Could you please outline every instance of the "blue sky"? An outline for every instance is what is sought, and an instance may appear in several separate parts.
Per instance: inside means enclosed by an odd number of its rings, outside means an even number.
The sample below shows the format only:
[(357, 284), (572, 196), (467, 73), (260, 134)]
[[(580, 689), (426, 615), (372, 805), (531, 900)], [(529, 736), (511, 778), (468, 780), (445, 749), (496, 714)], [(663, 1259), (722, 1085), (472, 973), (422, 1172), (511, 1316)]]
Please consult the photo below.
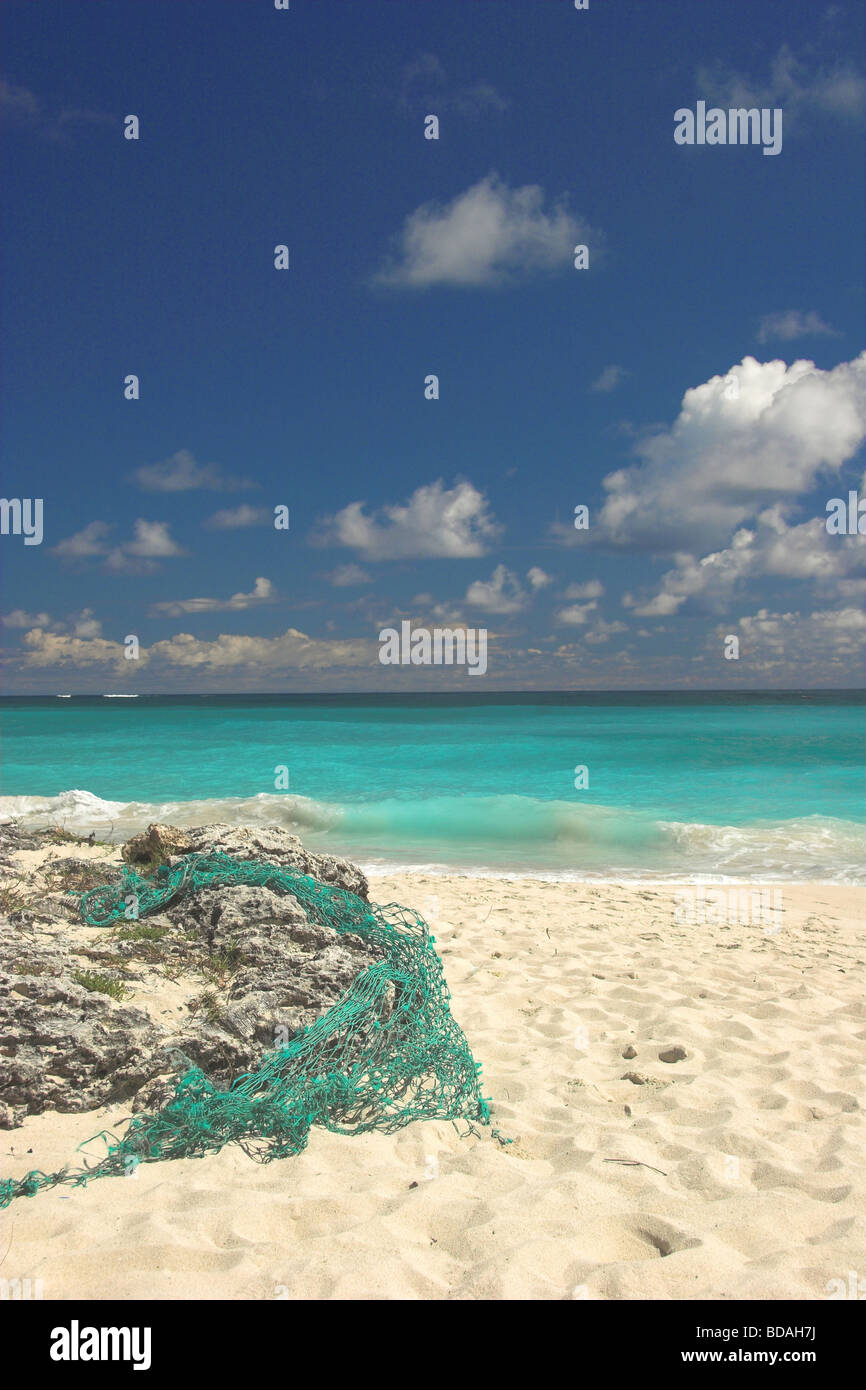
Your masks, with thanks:
[[(864, 537), (827, 534), (827, 500), (863, 489), (863, 35), (858, 4), (592, 0), (586, 12), (563, 0), (386, 3), (302, 0), (279, 12), (269, 0), (105, 4), (6, 0), (0, 16), (3, 216), (0, 430), (5, 498), (44, 499), (43, 543), (1, 535), (5, 692), (140, 691), (843, 686), (862, 683)], [(458, 669), (381, 666), (378, 631), (406, 618), (416, 625), (486, 628), (490, 653), (484, 682)], [(783, 110), (783, 150), (773, 157), (754, 145), (676, 145), (674, 112), (697, 105)], [(123, 399), (126, 374), (140, 377), (140, 400)], [(139, 637), (139, 660), (123, 659), (126, 635)], [(289, 246), (290, 269), (274, 269), (276, 245)], [(139, 116), (140, 139), (123, 138), (127, 115)], [(290, 508), (289, 530), (272, 525), (277, 505)], [(589, 268), (574, 268), (575, 245), (589, 246)], [(439, 399), (424, 399), (427, 375), (439, 376)], [(726, 636), (739, 637), (739, 659), (724, 659)], [(439, 140), (423, 138), (429, 114), (439, 117)], [(573, 527), (577, 505), (589, 507), (589, 529)]]

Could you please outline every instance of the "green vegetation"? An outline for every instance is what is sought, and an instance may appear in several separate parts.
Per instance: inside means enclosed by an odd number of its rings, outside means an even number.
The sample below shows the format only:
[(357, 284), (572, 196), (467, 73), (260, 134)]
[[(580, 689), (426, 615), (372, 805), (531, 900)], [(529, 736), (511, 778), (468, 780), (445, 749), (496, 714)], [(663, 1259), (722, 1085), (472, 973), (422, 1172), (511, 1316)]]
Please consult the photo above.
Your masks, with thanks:
[(129, 995), (126, 986), (120, 981), (105, 974), (87, 970), (76, 969), (72, 974), (72, 979), (86, 989), (95, 992), (103, 993), (118, 1001), (125, 999)]

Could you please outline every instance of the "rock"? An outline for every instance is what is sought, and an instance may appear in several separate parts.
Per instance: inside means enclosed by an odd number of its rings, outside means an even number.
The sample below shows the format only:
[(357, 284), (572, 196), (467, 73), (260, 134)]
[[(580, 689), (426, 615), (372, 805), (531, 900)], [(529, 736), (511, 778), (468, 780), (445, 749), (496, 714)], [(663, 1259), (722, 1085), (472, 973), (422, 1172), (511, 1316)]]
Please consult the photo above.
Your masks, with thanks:
[(685, 1049), (678, 1045), (673, 1045), (659, 1052), (659, 1060), (666, 1063), (672, 1064), (687, 1059), (687, 1053)]
[(73, 979), (74, 962), (60, 942), (17, 942), (11, 950), (7, 931), (3, 932), (0, 965), (0, 1097), (9, 1127), (20, 1124), (25, 1115), (52, 1109), (65, 1113), (86, 1110), (117, 1101), (129, 1100), (158, 1068), (154, 1056), (161, 1040), (146, 1014), (81, 985)]
[(235, 1073), (251, 1069), (265, 1050), (287, 1043), (337, 1002), (361, 971), (383, 957), (383, 948), (360, 936), (310, 922), (298, 900), (265, 887), (240, 885), (202, 889), (198, 894), (181, 899), (167, 910), (165, 917), (201, 942), (206, 952), (205, 964), (226, 963), (226, 987), (209, 1008), (198, 1009), (192, 1021), (170, 1037), (170, 1046), (177, 1047), (217, 1080), (226, 1081)]
[(366, 877), (357, 866), (341, 858), (315, 854), (305, 849), (298, 837), (278, 827), (248, 827), (217, 823), (189, 830), (190, 849), (183, 852), (206, 853), (213, 849), (242, 860), (256, 859), (279, 865), (296, 872), (309, 875), (319, 881), (341, 887), (368, 902), (369, 889)]
[[(32, 907), (0, 919), (0, 1128), (18, 1126), (26, 1115), (50, 1109), (76, 1113), (106, 1104), (127, 1103), (136, 1111), (157, 1107), (171, 1096), (180, 1071), (199, 1065), (216, 1085), (226, 1085), (239, 1074), (256, 1069), (265, 1052), (287, 1044), (335, 1004), (361, 972), (382, 958), (385, 948), (356, 932), (343, 932), (309, 919), (297, 898), (268, 887), (239, 884), (207, 887), (176, 899), (140, 925), (165, 929), (150, 935), (136, 933), (136, 923), (118, 920), (119, 932), (82, 927), (77, 895), (92, 874), (94, 883), (116, 883), (123, 872), (117, 863), (57, 857), (33, 880)], [(187, 831), (156, 824), (124, 846), (123, 858), (137, 868), (181, 861), (180, 856), (217, 849), (241, 859), (274, 863), (346, 889), (367, 901), (368, 885), (362, 872), (346, 861), (309, 853), (295, 836), (277, 828), (252, 829), (218, 824)], [(77, 983), (73, 973), (89, 968), (133, 984), (166, 972), (186, 990), (186, 1013), (153, 1013)], [(5, 826), (0, 853), (25, 847)], [(363, 1026), (354, 1036), (346, 1059), (364, 1046), (368, 1035)], [(396, 1000), (396, 988), (391, 984), (380, 1019), (387, 1017)]]
[(636, 1049), (630, 1044), (622, 1051), (621, 1055), (623, 1059), (634, 1059), (637, 1055)]
[(149, 826), (146, 831), (134, 836), (123, 845), (121, 852), (123, 860), (136, 868), (155, 868), (175, 856), (191, 852), (191, 837), (184, 831), (174, 826), (155, 823)]

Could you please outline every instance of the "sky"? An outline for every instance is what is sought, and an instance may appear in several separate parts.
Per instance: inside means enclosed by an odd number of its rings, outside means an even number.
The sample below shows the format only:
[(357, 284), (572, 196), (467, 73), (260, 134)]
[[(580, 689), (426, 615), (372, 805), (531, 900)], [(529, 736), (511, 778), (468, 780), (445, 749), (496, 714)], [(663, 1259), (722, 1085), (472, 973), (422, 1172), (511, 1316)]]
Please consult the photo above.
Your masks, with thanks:
[[(5, 693), (849, 687), (863, 685), (864, 535), (856, 533), (866, 437), (863, 251), (864, 53), (859, 3), (656, 0), (471, 0), (290, 0), (168, 0), (5, 0), (0, 10), (0, 271), (0, 460), (6, 509), (0, 552)], [(424, 628), (487, 633), (486, 673), (455, 665), (383, 665), (381, 631)], [(677, 143), (683, 111), (766, 110), (782, 143)], [(854, 493), (853, 535), (828, 531), (828, 502)]]

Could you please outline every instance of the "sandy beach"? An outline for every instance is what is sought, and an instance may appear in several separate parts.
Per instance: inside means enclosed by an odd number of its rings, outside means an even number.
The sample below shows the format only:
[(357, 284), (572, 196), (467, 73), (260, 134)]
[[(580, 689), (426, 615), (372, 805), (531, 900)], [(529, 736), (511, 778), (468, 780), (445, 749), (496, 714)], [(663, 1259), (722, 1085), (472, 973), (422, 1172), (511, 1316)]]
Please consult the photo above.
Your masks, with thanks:
[[(416, 1122), (394, 1135), (337, 1136), (314, 1128), (302, 1155), (261, 1166), (233, 1147), (209, 1158), (143, 1165), (129, 1178), (102, 1178), (84, 1189), (58, 1188), (14, 1201), (2, 1215), (2, 1276), (39, 1282), (44, 1299), (144, 1298), (149, 1299), (828, 1299), (863, 1263), (862, 1081), (863, 889), (817, 884), (781, 885), (783, 911), (773, 925), (733, 920), (683, 921), (675, 886), (400, 875), (370, 879), (371, 899), (414, 906), (431, 922), (453, 997), (452, 1009), (483, 1069), (484, 1094), (492, 1098), (492, 1127), (462, 1138), (466, 1123)], [(33, 1116), (0, 1136), (3, 1176), (63, 1166), (83, 1139), (129, 1114), (116, 1105), (81, 1114)], [(133, 1002), (140, 1007), (180, 1008), (179, 1000), (145, 982)], [(81, 857), (106, 854), (83, 846)]]

